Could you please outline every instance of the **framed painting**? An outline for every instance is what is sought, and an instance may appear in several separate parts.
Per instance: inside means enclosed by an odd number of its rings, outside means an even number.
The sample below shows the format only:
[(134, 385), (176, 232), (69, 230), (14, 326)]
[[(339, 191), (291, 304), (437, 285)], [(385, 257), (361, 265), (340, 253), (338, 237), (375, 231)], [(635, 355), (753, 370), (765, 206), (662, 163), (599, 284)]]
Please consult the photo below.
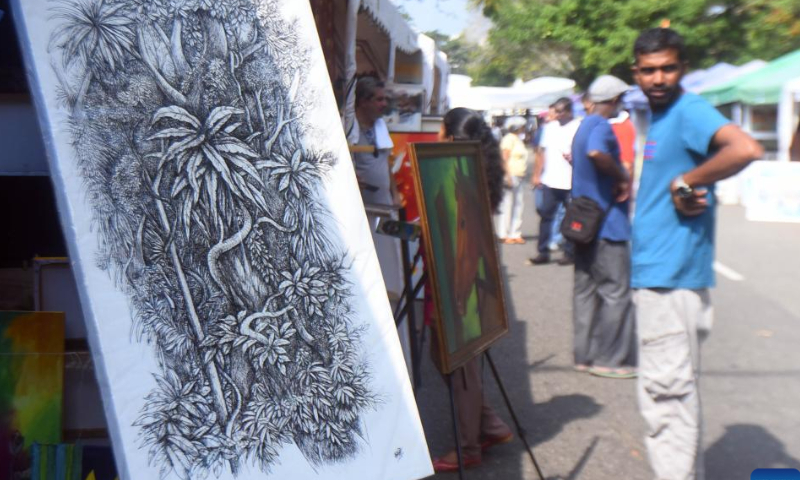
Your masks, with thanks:
[(0, 480), (10, 480), (30, 477), (31, 447), (34, 443), (56, 443), (61, 440), (64, 354), (64, 314), (59, 312), (36, 312), (2, 311), (0, 315), (0, 446)]
[(418, 479), (432, 474), (431, 463), (308, 0), (12, 0), (13, 11), (45, 144), (61, 222), (72, 264), (119, 477), (129, 480), (304, 478), (308, 479)]
[(443, 373), (450, 373), (481, 353), (508, 331), (503, 286), (494, 236), (483, 160), (479, 144), (471, 142), (445, 142), (412, 144), (412, 158), (426, 254), (426, 265), (436, 310), (435, 326), (437, 333), (439, 357), (434, 359)]

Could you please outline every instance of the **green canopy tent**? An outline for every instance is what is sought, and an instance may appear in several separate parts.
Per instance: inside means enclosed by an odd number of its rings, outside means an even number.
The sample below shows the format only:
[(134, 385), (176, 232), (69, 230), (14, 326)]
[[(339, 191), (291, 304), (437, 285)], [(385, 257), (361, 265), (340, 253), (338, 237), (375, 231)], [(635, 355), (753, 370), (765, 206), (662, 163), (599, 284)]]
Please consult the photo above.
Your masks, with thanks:
[(770, 105), (779, 103), (782, 88), (784, 84), (793, 79), (800, 77), (800, 49), (776, 59), (754, 72), (735, 78), (730, 81), (710, 88), (701, 92), (703, 97), (716, 106), (734, 103), (740, 103), (748, 105)]

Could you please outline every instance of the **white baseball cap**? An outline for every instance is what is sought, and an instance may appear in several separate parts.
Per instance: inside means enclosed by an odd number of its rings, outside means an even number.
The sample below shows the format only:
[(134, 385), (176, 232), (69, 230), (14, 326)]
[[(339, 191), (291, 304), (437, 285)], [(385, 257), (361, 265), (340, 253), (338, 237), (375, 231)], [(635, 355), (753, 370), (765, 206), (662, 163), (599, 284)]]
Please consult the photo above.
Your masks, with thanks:
[(602, 75), (593, 81), (588, 90), (588, 95), (589, 101), (597, 103), (610, 101), (626, 92), (630, 88), (623, 80), (611, 75)]

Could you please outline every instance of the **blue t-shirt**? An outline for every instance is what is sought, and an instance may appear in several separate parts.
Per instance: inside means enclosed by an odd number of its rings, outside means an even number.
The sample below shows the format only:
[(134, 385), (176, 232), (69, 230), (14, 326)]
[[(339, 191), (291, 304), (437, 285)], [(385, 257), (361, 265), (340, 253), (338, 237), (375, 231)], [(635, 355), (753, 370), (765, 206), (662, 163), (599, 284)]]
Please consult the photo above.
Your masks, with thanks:
[(715, 202), (713, 185), (707, 185), (709, 207), (703, 214), (694, 217), (682, 216), (675, 208), (670, 195), (670, 185), (675, 178), (693, 169), (711, 157), (710, 147), (711, 141), (716, 132), (729, 121), (707, 102), (696, 94), (683, 93), (680, 98), (667, 109), (654, 112), (644, 152), (644, 158), (633, 225), (632, 260), (632, 287), (637, 288), (701, 289), (713, 286), (715, 281), (713, 271), (714, 245)]
[[(589, 197), (598, 203), (603, 209), (607, 209), (614, 200), (613, 189), (615, 182), (613, 178), (599, 171), (592, 160), (588, 156), (589, 151), (597, 151), (611, 155), (617, 163), (620, 163), (620, 150), (618, 141), (609, 123), (604, 117), (597, 115), (589, 115), (581, 123), (573, 139), (572, 149), (573, 167), (572, 197), (576, 198), (582, 196)], [(628, 241), (631, 237), (631, 229), (628, 214), (630, 205), (626, 202), (616, 202), (608, 212), (598, 235), (599, 238), (614, 241)]]

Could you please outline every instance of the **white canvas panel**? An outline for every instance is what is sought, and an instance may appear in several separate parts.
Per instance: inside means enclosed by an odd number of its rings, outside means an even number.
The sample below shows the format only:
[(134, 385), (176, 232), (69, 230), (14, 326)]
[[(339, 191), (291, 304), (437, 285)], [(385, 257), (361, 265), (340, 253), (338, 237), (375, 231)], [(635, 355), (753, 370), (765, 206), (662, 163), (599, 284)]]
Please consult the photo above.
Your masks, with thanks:
[(121, 479), (285, 478), (318, 479), (416, 479), (432, 474), (429, 457), (309, 5), (299, 0), (16, 0), (14, 11), (25, 55), (100, 384)]

